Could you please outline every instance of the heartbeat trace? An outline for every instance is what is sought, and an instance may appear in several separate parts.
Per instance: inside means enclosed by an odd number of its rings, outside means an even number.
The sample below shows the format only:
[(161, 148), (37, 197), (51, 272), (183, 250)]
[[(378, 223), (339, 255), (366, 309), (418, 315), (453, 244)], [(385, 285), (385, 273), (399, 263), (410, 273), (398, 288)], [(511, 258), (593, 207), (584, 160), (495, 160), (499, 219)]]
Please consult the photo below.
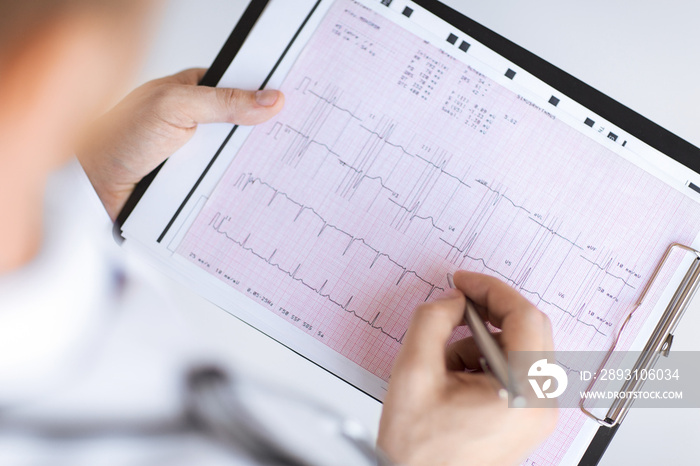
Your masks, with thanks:
[[(339, 105), (336, 90), (329, 90), (330, 96), (321, 95), (309, 89), (310, 79), (305, 78), (306, 86), (302, 83), (297, 89), (304, 87), (303, 95), (313, 95), (319, 101), (301, 126), (302, 130), (278, 121), (265, 134), (277, 140), (281, 127), (294, 136), (281, 155), (281, 160), (296, 167), (307, 155), (312, 147), (320, 147), (329, 155), (333, 156), (343, 168), (354, 175), (348, 180), (347, 173), (334, 192), (351, 200), (364, 180), (376, 182), (382, 189), (391, 195), (386, 199), (409, 217), (401, 219), (398, 213), (391, 223), (398, 228), (405, 224), (404, 233), (415, 219), (428, 222), (432, 230), (444, 234), (447, 230), (438, 224), (438, 217), (419, 213), (424, 204), (418, 197), (434, 189), (442, 174), (458, 183), (455, 193), (461, 188), (474, 189), (465, 180), (446, 170), (448, 158), (444, 158), (438, 163), (410, 151), (404, 145), (389, 141), (397, 126), (393, 123), (386, 124), (383, 130), (373, 130), (362, 123), (362, 119), (352, 111)], [(400, 194), (383, 175), (368, 172), (373, 164), (367, 161), (370, 156), (379, 157), (386, 145), (396, 149), (406, 156), (422, 161), (429, 172), (421, 187), (417, 186), (410, 190), (416, 193), (413, 200), (408, 203), (395, 200)], [(349, 162), (329, 144), (314, 138), (335, 109), (359, 122), (357, 126), (369, 134), (370, 139), (362, 150), (371, 145), (359, 167)], [(481, 233), (475, 229), (460, 245), (450, 242), (440, 235), (439, 240), (455, 252), (451, 260), (456, 265), (459, 256), (482, 264), (485, 269), (501, 277), (522, 291), (536, 297), (540, 302), (551, 306), (568, 315), (601, 335), (606, 335), (597, 325), (581, 319), (581, 309), (588, 305), (584, 302), (575, 313), (544, 297), (541, 292), (529, 289), (525, 285), (539, 259), (535, 260), (534, 251), (526, 261), (533, 263), (514, 278), (489, 265), (486, 258), (469, 254)], [(444, 289), (397, 261), (392, 256), (369, 244), (366, 240), (327, 222), (316, 209), (295, 200), (260, 178), (249, 173), (240, 177), (234, 185), (244, 191), (246, 186), (257, 182), (273, 191), (268, 208), (279, 194), (300, 209), (294, 221), (307, 209), (324, 223), (317, 236), (320, 236), (327, 227), (335, 230), (350, 238), (343, 255), (358, 241), (375, 254), (373, 265), (380, 257), (384, 257), (403, 271), (396, 285), (400, 284), (406, 274), (412, 274), (430, 288), (426, 301), (438, 290)], [(515, 201), (482, 179), (475, 179), (476, 186), (482, 186), (494, 196), (490, 199), (484, 198), (480, 212), (475, 212), (472, 229), (486, 225), (502, 200), (526, 215), (528, 219), (552, 237), (557, 237), (576, 249), (583, 250), (582, 246), (558, 232), (551, 221), (547, 225), (529, 209)], [(621, 280), (627, 286), (634, 289), (626, 280), (611, 273), (606, 268), (580, 255), (587, 261), (612, 277)], [(347, 306), (332, 299), (315, 288), (304, 281), (305, 285), (349, 313)], [(552, 241), (545, 244), (541, 238), (536, 250), (545, 250)], [(372, 137), (380, 144), (379, 148), (371, 141)], [(288, 275), (293, 272), (280, 269)], [(400, 340), (396, 336), (388, 335), (395, 340)], [(321, 169), (324, 159), (315, 172)], [(362, 318), (365, 323), (373, 322)]]
[[(377, 138), (385, 144), (401, 150), (406, 155), (420, 160), (438, 170), (443, 174), (454, 180), (465, 187), (470, 188), (469, 184), (465, 183), (463, 179), (444, 170), (447, 160), (443, 160), (442, 163), (438, 164), (416, 153), (408, 151), (403, 145), (390, 142), (389, 139), (396, 126), (392, 124), (387, 127), (382, 134), (361, 124), (358, 126)], [(303, 94), (307, 94), (307, 92), (336, 109), (347, 114), (352, 118), (361, 122), (363, 120), (350, 110), (337, 105), (337, 97), (330, 97), (328, 98), (306, 89)], [(296, 133), (310, 144), (314, 143), (324, 147), (332, 154), (341, 159), (341, 156), (326, 145), (313, 140), (310, 136), (286, 124), (288, 129)], [(301, 157), (303, 153), (308, 146), (300, 148), (296, 156)], [(302, 86), (300, 85), (297, 90)]]
[[(545, 298), (543, 293), (526, 287), (526, 283), (540, 259), (536, 258), (537, 251), (544, 251), (552, 243), (541, 238), (537, 246), (528, 258), (521, 258), (531, 265), (525, 267), (514, 277), (490, 266), (486, 258), (469, 253), (482, 233), (477, 228), (486, 225), (500, 202), (504, 201), (526, 215), (527, 219), (552, 238), (556, 237), (568, 243), (572, 249), (584, 250), (582, 246), (558, 232), (551, 221), (546, 224), (544, 220), (533, 215), (532, 211), (514, 200), (482, 179), (475, 179), (476, 186), (483, 186), (493, 197), (483, 197), (480, 210), (474, 213), (471, 232), (460, 245), (449, 241), (442, 236), (447, 230), (438, 223), (439, 217), (420, 213), (424, 203), (419, 197), (434, 189), (442, 175), (457, 182), (455, 193), (461, 188), (474, 189), (465, 180), (446, 170), (448, 158), (444, 158), (438, 163), (410, 151), (403, 145), (390, 140), (397, 126), (393, 123), (386, 124), (384, 130), (374, 130), (365, 125), (360, 117), (352, 111), (339, 105), (335, 90), (330, 90), (330, 96), (321, 95), (309, 89), (307, 83), (302, 94), (314, 96), (319, 101), (301, 126), (301, 130), (277, 120), (265, 135), (278, 141), (281, 128), (292, 134), (292, 139), (281, 155), (282, 161), (295, 167), (306, 157), (312, 147), (322, 148), (327, 155), (332, 155), (347, 173), (334, 192), (351, 200), (364, 180), (376, 182), (385, 191), (390, 194), (387, 199), (408, 217), (402, 219), (398, 213), (391, 224), (398, 228), (405, 224), (404, 233), (415, 219), (429, 223), (431, 229), (441, 234), (438, 239), (455, 253), (450, 260), (458, 266), (458, 257), (481, 263), (485, 269), (509, 282), (522, 291), (536, 297), (540, 302), (551, 306), (601, 335), (607, 335), (596, 324), (582, 320), (582, 311), (588, 303), (581, 304), (575, 312)], [(299, 209), (294, 221), (307, 209), (323, 223), (318, 233), (319, 237), (328, 227), (348, 237), (348, 242), (342, 255), (346, 254), (353, 244), (360, 243), (376, 255), (371, 267), (383, 256), (402, 271), (395, 285), (399, 285), (408, 273), (429, 287), (425, 301), (443, 288), (397, 260), (391, 255), (372, 245), (363, 237), (357, 236), (330, 223), (313, 207), (301, 203), (262, 179), (248, 173), (240, 175), (234, 186), (244, 191), (247, 186), (257, 183), (273, 191), (267, 207), (271, 205), (278, 196), (282, 196)], [(404, 155), (422, 161), (428, 173), (420, 186), (413, 187), (414, 199), (408, 203), (395, 200), (401, 193), (389, 184), (389, 178), (369, 172), (373, 164), (367, 161), (370, 156), (379, 157), (386, 146), (397, 149)], [(333, 111), (337, 111), (358, 122), (357, 127), (366, 132), (370, 138), (361, 151), (370, 146), (360, 166), (355, 166), (329, 144), (315, 139), (314, 135), (319, 133)], [(271, 260), (273, 256), (264, 257), (245, 244), (248, 239), (242, 241), (231, 238), (222, 228), (223, 222), (220, 210), (211, 224), (215, 230), (257, 257), (265, 261), (371, 327), (400, 343), (402, 338), (391, 334), (376, 324), (378, 316), (371, 320), (365, 318), (349, 307), (352, 297), (345, 303), (340, 302), (323, 290), (327, 281), (320, 287), (315, 287), (295, 275), (301, 264), (294, 270), (287, 270)], [(589, 263), (633, 289), (627, 280), (609, 272), (608, 267), (613, 259), (604, 267), (581, 255)], [(297, 89), (304, 87), (303, 82)]]
[[(365, 238), (355, 236), (351, 233), (329, 222), (314, 208), (303, 204), (292, 198), (286, 193), (279, 190), (264, 180), (249, 173), (240, 175), (234, 186), (244, 192), (247, 187), (257, 183), (271, 191), (272, 195), (267, 203), (267, 207), (271, 206), (277, 197), (281, 196), (299, 209), (295, 217), (295, 222), (304, 211), (309, 211), (322, 222), (323, 226), (319, 230), (318, 237), (328, 228), (332, 229), (350, 238), (344, 250), (343, 255), (348, 252), (355, 242), (359, 243), (370, 250), (375, 254), (375, 258), (370, 267), (371, 268), (380, 257), (384, 257), (403, 271), (395, 284), (399, 286), (406, 275), (411, 274), (431, 288), (424, 301), (428, 301), (438, 291), (444, 291), (443, 287), (437, 285), (401, 263), (388, 254), (369, 244)], [(327, 281), (319, 289), (296, 276), (301, 264), (293, 271), (284, 269), (277, 263), (272, 262), (276, 249), (269, 257), (265, 257), (246, 245), (250, 234), (242, 241), (232, 238), (222, 227), (225, 221), (232, 220), (229, 216), (222, 217), (222, 212), (217, 212), (209, 224), (217, 232), (244, 249), (302, 284), (330, 302), (392, 339), (400, 343), (403, 336), (398, 337), (387, 332), (380, 326), (376, 325), (377, 317), (372, 320), (368, 320), (349, 307), (352, 297), (344, 304), (332, 298), (331, 294), (322, 292)], [(472, 237), (464, 249), (449, 243), (442, 238), (438, 238), (451, 248), (460, 252), (463, 257), (482, 264), (484, 268), (498, 275), (524, 292), (536, 296), (540, 301), (552, 306), (574, 318), (577, 322), (589, 327), (605, 337), (606, 334), (593, 324), (582, 320), (580, 316), (586, 302), (574, 313), (559, 305), (548, 300), (539, 292), (528, 289), (524, 285), (532, 272), (533, 266), (529, 267), (516, 279), (502, 273), (488, 264), (485, 258), (471, 255), (469, 251), (476, 238)], [(491, 192), (506, 200), (515, 207), (528, 211), (522, 207), (517, 205), (513, 201), (497, 191), (489, 188)], [(553, 230), (535, 222), (553, 236), (558, 235)], [(610, 274), (612, 277), (623, 281), (625, 285), (634, 288), (623, 279)], [(573, 241), (563, 238), (574, 247), (581, 248)], [(601, 270), (605, 269), (594, 262), (588, 261)]]
[(347, 236), (350, 240), (344, 251), (344, 256), (355, 242), (359, 242), (376, 254), (373, 264), (381, 257), (385, 257), (392, 263), (404, 271), (396, 284), (398, 285), (407, 274), (412, 274), (421, 281), (431, 287), (431, 291), (425, 299), (427, 301), (435, 290), (444, 291), (444, 289), (432, 283), (414, 271), (394, 260), (390, 255), (379, 250), (372, 246), (363, 237), (357, 237), (346, 231), (328, 222), (312, 207), (307, 206), (293, 199), (287, 194), (280, 191), (265, 181), (250, 174), (240, 176), (234, 185), (243, 191), (249, 186), (258, 183), (272, 191), (274, 193), (268, 204), (269, 207), (278, 195), (282, 196), (290, 202), (300, 208), (295, 218), (295, 222), (305, 210), (309, 211), (322, 221), (324, 226), (319, 231), (318, 236), (320, 236), (326, 228), (334, 229), (340, 233)]
[[(345, 304), (337, 301), (328, 293), (324, 293), (323, 290), (328, 280), (318, 289), (301, 278), (296, 276), (301, 264), (296, 267), (294, 271), (285, 270), (280, 264), (271, 261), (277, 251), (276, 249), (269, 257), (265, 257), (258, 253), (252, 248), (245, 245), (251, 236), (249, 235), (242, 241), (237, 240), (229, 236), (227, 232), (221, 229), (224, 222), (232, 219), (227, 216), (221, 217), (221, 213), (217, 213), (210, 223), (210, 224), (217, 233), (222, 235), (228, 240), (275, 268), (319, 295), (349, 314), (368, 325), (372, 328), (379, 331), (384, 335), (400, 344), (402, 344), (406, 331), (398, 338), (387, 331), (381, 326), (375, 324), (381, 313), (379, 311), (371, 321), (365, 318), (349, 307), (354, 296), (351, 296)], [(433, 285), (431, 295), (436, 289), (444, 290)], [(379, 253), (378, 258), (380, 254), (389, 257), (385, 254)], [(401, 282), (402, 276), (397, 284)], [(429, 294), (426, 301), (430, 298)], [(410, 273), (416, 273), (410, 270)]]

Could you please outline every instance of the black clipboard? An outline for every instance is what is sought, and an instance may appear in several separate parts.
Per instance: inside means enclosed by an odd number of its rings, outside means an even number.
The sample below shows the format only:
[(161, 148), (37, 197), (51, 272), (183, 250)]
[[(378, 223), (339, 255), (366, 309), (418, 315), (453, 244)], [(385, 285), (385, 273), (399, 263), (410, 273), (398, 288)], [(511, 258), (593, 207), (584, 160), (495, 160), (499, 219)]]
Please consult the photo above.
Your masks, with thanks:
[[(700, 173), (700, 149), (617, 101), (520, 46), (437, 0), (413, 0), (416, 4), (428, 10), (550, 86), (571, 97), (584, 106), (665, 155), (696, 172)], [(239, 51), (268, 4), (270, 0), (252, 0), (199, 85), (216, 86)], [(621, 424), (616, 422), (612, 427), (600, 426), (578, 466), (593, 466), (598, 464)], [(116, 219), (113, 230), (115, 240), (123, 242), (122, 227), (166, 161), (154, 170), (139, 183)], [(221, 148), (214, 156), (161, 235), (160, 242), (220, 153)], [(687, 189), (700, 193), (700, 187), (689, 182)], [(305, 21), (287, 47), (286, 52), (305, 26)], [(275, 66), (260, 87), (262, 89), (275, 71)], [(307, 21), (321, 1), (318, 0), (307, 17)], [(236, 128), (235, 126), (221, 147), (226, 145)], [(392, 0), (382, 0), (383, 4), (390, 4)], [(277, 63), (283, 59), (284, 53)]]

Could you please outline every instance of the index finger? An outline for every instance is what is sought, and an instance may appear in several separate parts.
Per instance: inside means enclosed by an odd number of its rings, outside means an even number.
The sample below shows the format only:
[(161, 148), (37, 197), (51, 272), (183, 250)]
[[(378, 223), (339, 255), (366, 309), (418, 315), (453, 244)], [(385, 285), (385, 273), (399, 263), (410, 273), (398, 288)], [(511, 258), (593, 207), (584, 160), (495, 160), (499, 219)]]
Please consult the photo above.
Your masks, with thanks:
[(155, 80), (154, 83), (167, 83), (187, 85), (197, 85), (200, 83), (207, 71), (207, 68), (190, 68), (175, 74)]
[(446, 346), (455, 328), (462, 322), (464, 313), (464, 295), (457, 290), (450, 289), (442, 296), (435, 301), (419, 306), (413, 315), (409, 328), (403, 338), (402, 347), (395, 362), (392, 374), (392, 379), (416, 375), (420, 378), (432, 378), (446, 372), (445, 356), (446, 352)]
[(460, 271), (454, 274), (455, 285), (476, 304), (486, 310), (489, 322), (502, 330), (501, 341), (505, 351), (553, 351), (553, 345), (551, 324), (547, 316), (540, 311), (516, 290), (504, 282), (493, 277), (473, 272)]

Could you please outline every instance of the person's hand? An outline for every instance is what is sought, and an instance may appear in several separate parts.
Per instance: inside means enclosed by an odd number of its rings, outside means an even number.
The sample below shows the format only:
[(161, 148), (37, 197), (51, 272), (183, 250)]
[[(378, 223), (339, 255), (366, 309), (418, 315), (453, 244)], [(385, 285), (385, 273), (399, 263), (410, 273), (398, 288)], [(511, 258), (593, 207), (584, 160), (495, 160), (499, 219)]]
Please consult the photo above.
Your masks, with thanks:
[(463, 320), (465, 295), (470, 297), (483, 317), (502, 330), (497, 339), (505, 351), (553, 351), (551, 324), (548, 318), (511, 287), (497, 279), (476, 273), (459, 272), (453, 277), (458, 290), (449, 290), (436, 301), (421, 306), (416, 310), (393, 369), (381, 419), (378, 446), (394, 461), (405, 466), (518, 465), (532, 449), (549, 435), (556, 425), (558, 408), (509, 408), (507, 402), (499, 398), (491, 374), (464, 372), (479, 368), (479, 353), (472, 337), (456, 342), (446, 348), (453, 331)]
[(255, 125), (270, 119), (280, 111), (284, 104), (284, 97), (281, 92), (272, 90), (260, 91), (244, 91), (236, 89), (196, 86), (204, 75), (205, 69), (191, 69), (169, 77), (149, 82), (135, 90), (98, 122), (77, 154), (82, 165), (111, 218), (115, 219), (138, 182), (191, 138), (198, 124), (205, 123), (224, 122), (243, 125)]

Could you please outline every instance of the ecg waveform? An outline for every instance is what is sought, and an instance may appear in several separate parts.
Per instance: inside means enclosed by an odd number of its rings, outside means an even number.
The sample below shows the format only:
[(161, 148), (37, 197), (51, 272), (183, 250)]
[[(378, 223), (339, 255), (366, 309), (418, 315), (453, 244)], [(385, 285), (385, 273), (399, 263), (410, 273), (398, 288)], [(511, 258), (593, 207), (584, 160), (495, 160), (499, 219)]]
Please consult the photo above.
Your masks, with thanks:
[[(279, 116), (253, 130), (178, 247), (176, 252), (279, 316), (281, 325), (293, 325), (325, 344), (333, 351), (386, 381), (414, 309), (446, 288), (445, 274), (461, 268), (498, 276), (522, 293), (552, 318), (557, 350), (606, 350), (665, 248), (672, 242), (692, 243), (699, 230), (700, 212), (694, 202), (512, 91), (355, 1), (337, 0), (282, 84), (287, 104)], [(529, 461), (555, 465), (584, 420), (576, 413), (567, 413), (557, 434)], [(649, 310), (641, 309), (620, 347), (630, 344)], [(328, 368), (343, 377), (342, 366)]]

